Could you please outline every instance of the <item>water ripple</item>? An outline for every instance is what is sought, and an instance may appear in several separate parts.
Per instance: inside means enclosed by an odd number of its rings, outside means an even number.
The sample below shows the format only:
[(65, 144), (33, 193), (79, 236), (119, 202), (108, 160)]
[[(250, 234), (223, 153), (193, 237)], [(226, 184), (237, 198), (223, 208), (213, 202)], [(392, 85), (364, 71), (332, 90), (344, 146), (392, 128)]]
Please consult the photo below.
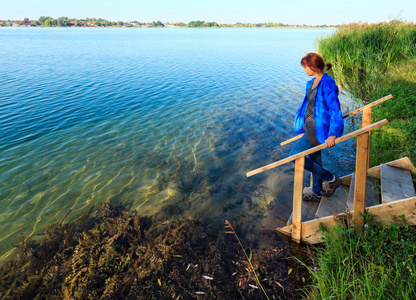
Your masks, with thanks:
[(71, 219), (85, 213), (89, 206), (108, 200), (125, 203), (142, 214), (157, 214), (163, 219), (175, 211), (178, 217), (206, 219), (220, 219), (242, 213), (259, 214), (260, 200), (275, 201), (276, 192), (264, 174), (248, 181), (243, 175), (247, 171), (288, 154), (278, 148), (278, 142), (290, 135), (293, 114), (300, 102), (307, 77), (299, 66), (300, 57), (313, 48), (313, 41), (322, 32), (318, 30), (283, 31), (233, 30), (133, 30), (98, 31), (90, 28), (76, 30), (55, 28), (38, 30), (15, 28), (2, 30), (0, 41), (3, 52), (10, 54), (4, 65), (0, 95), (0, 230), (0, 255), (3, 259), (18, 240), (17, 233), (33, 234), (43, 229), (47, 224), (59, 220), (70, 209), (74, 210)]

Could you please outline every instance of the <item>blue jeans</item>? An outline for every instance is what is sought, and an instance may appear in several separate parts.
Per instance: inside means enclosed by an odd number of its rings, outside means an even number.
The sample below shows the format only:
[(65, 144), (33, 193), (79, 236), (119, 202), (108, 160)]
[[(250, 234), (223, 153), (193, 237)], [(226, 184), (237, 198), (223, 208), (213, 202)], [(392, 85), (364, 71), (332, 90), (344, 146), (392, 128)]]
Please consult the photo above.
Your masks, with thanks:
[[(322, 189), (322, 185), (323, 181), (327, 181), (332, 180), (333, 176), (330, 172), (323, 168), (322, 163), (321, 151), (317, 151), (317, 152), (310, 154), (305, 157), (305, 169), (313, 173), (313, 186), (312, 191), (313, 189), (314, 194), (320, 196), (320, 192)], [(290, 156), (294, 155), (309, 149), (313, 148), (312, 144), (308, 140), (304, 134), (292, 149), (290, 152)]]

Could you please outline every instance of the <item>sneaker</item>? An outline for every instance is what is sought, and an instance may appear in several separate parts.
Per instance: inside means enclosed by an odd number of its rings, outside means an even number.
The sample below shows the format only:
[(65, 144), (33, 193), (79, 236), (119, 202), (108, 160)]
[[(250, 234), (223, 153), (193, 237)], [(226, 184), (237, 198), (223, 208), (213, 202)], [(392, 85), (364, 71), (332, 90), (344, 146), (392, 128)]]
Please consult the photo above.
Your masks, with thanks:
[(337, 188), (342, 185), (342, 180), (335, 175), (335, 181), (333, 182), (325, 181), (323, 184), (323, 188), (321, 192), (321, 195), (327, 197), (331, 197), (334, 193)]
[(320, 202), (322, 198), (322, 197), (317, 196), (313, 193), (306, 193), (308, 194), (303, 194), (303, 201), (307, 201)]

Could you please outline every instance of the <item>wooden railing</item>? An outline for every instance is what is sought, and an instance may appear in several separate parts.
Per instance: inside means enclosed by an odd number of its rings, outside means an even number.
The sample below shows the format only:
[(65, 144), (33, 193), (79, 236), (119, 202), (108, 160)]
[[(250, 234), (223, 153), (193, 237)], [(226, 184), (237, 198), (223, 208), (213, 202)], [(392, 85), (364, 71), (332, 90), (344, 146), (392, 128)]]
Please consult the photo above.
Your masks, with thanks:
[[(384, 97), (367, 105), (355, 110), (352, 112), (343, 115), (344, 119), (352, 116), (359, 113), (360, 112), (365, 111), (363, 114), (363, 127), (367, 126), (367, 125), (371, 124), (371, 108), (384, 102), (394, 97), (390, 93), (390, 95)], [(302, 134), (299, 135), (294, 137), (279, 144), (282, 146), (290, 143), (299, 139), (304, 135)]]
[[(356, 162), (355, 173), (355, 181), (353, 215), (355, 217), (361, 213), (364, 213), (367, 175), (367, 171), (369, 166), (370, 136), (371, 131), (388, 123), (387, 119), (371, 124), (371, 117), (372, 107), (392, 98), (393, 96), (389, 95), (345, 115), (344, 118), (354, 115), (362, 111), (363, 113), (362, 124), (362, 128), (340, 137), (335, 140), (336, 145), (337, 144), (357, 136)], [(325, 143), (281, 160), (251, 171), (246, 174), (249, 177), (295, 160), (294, 188), (293, 195), (292, 239), (299, 243), (301, 239), (302, 219), (302, 208), (303, 188), (304, 174), (305, 156), (317, 152), (327, 147)], [(284, 145), (292, 141), (299, 139), (302, 135), (300, 135), (281, 144)], [(358, 223), (362, 219), (356, 219)]]

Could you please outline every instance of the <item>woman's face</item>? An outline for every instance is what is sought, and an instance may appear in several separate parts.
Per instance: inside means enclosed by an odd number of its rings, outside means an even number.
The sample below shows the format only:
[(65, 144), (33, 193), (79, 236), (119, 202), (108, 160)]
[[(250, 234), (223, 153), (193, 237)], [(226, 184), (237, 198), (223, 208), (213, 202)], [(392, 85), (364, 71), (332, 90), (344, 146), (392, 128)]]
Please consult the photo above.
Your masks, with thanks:
[(314, 72), (309, 66), (304, 66), (304, 70), (307, 74), (309, 76), (313, 76), (315, 74), (315, 70)]

